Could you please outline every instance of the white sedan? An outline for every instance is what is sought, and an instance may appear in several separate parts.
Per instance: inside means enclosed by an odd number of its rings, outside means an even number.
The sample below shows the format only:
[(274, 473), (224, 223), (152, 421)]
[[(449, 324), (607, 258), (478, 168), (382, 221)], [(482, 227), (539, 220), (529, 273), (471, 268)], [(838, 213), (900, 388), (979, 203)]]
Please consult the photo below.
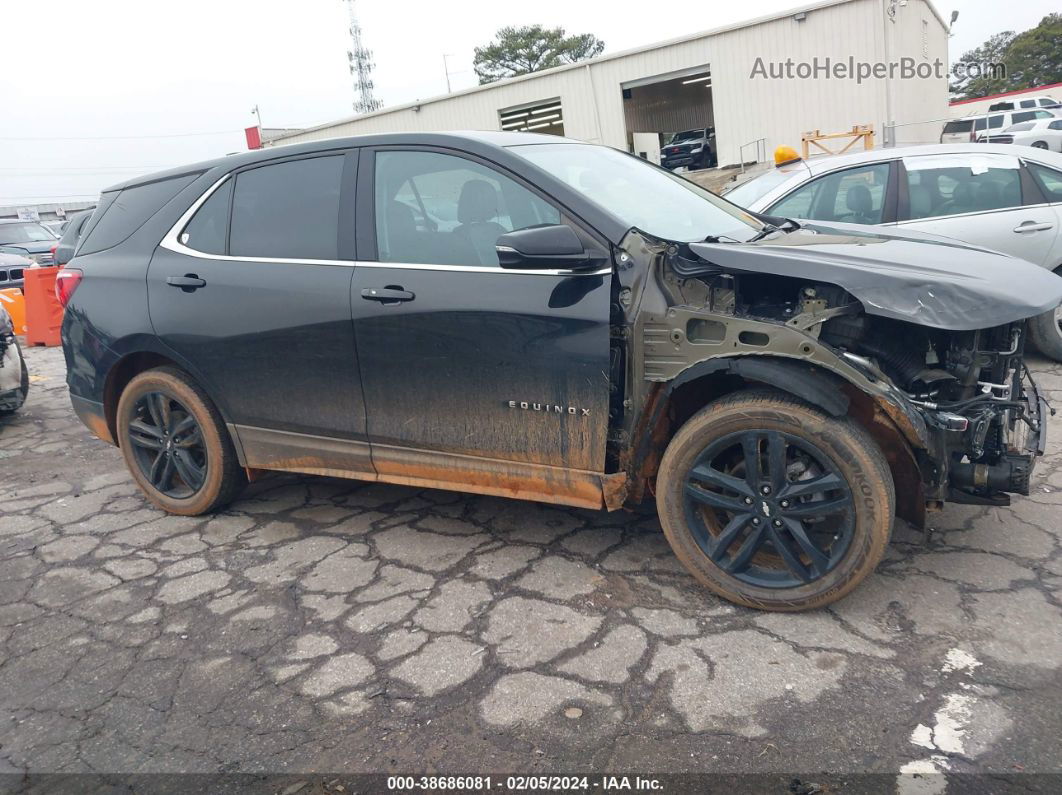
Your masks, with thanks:
[[(1062, 155), (1041, 148), (991, 144), (940, 144), (885, 149), (797, 161), (772, 169), (725, 192), (726, 199), (762, 215), (799, 219), (889, 226), (942, 235), (1028, 260), (1062, 275)], [(1062, 311), (1057, 310), (1030, 321), (1030, 336), (1043, 353), (1062, 362)]]
[(1062, 118), (1055, 119), (1042, 119), (1014, 124), (1007, 128), (1003, 133), (991, 136), (988, 142), (995, 143), (1009, 143), (1034, 147), (1039, 149), (1062, 153)]

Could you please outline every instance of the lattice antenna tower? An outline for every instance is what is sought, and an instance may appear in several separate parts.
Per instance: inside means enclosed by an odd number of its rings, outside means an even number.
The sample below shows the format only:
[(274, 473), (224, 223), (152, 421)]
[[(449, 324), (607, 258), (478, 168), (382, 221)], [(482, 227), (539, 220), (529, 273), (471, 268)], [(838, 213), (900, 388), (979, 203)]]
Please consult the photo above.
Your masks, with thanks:
[(382, 101), (376, 98), (373, 93), (374, 85), (371, 76), (373, 67), (372, 52), (363, 45), (362, 34), (355, 8), (355, 0), (341, 0), (347, 5), (349, 20), (349, 31), (351, 46), (347, 53), (350, 72), (352, 76), (355, 97), (352, 105), (355, 112), (360, 114), (369, 113), (380, 109), (383, 105)]

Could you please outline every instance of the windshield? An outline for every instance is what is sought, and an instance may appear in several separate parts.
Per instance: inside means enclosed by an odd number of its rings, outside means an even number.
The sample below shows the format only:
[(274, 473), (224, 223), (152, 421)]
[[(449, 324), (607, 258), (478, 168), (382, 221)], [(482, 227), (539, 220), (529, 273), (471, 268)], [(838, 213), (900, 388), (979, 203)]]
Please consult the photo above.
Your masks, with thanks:
[(726, 199), (742, 207), (748, 207), (793, 177), (792, 171), (783, 171), (776, 168), (766, 172), (743, 183), (726, 192), (725, 195)]
[(511, 147), (511, 151), (564, 182), (625, 223), (656, 237), (679, 242), (703, 241), (711, 236), (744, 242), (764, 227), (755, 217), (704, 189), (644, 160), (608, 147), (588, 144), (535, 144)]
[(39, 223), (33, 222), (0, 224), (0, 244), (13, 244), (35, 242), (44, 242), (56, 240), (56, 236)]
[(672, 144), (688, 140), (698, 140), (704, 137), (704, 129), (700, 130), (693, 130), (676, 133), (668, 142)]

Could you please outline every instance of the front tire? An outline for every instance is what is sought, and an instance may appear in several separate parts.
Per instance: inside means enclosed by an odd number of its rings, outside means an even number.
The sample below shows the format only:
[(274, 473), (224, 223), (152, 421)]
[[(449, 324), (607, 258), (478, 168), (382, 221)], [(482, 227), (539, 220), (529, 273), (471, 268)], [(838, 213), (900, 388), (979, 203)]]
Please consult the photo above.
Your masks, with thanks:
[(117, 409), (118, 440), (127, 466), (134, 479), (151, 502), (169, 513), (193, 516), (218, 510), (233, 500), (247, 482), (220, 414), (206, 395), (186, 374), (175, 368), (164, 367), (143, 372), (133, 378), (122, 392)]
[(1031, 145), (1032, 147), (1048, 151), (1049, 147), (1047, 143), (1043, 141), (1036, 141)]
[[(1027, 320), (1030, 340), (1037, 349), (1046, 356), (1056, 361), (1062, 361), (1062, 307), (1059, 307)], [(1062, 279), (1062, 267), (1053, 272)]]
[(14, 344), (20, 364), (20, 384), (16, 392), (16, 404), (0, 410), (0, 416), (12, 414), (23, 406), (28, 396), (29, 386), (29, 374), (27, 364), (16, 337)]
[(828, 417), (795, 398), (768, 392), (739, 392), (708, 405), (683, 425), (671, 441), (662, 460), (657, 479), (658, 512), (666, 537), (681, 562), (696, 579), (721, 597), (741, 605), (765, 610), (798, 611), (826, 606), (844, 597), (873, 571), (888, 547), (896, 500), (890, 470), (878, 446), (863, 429), (847, 419)]

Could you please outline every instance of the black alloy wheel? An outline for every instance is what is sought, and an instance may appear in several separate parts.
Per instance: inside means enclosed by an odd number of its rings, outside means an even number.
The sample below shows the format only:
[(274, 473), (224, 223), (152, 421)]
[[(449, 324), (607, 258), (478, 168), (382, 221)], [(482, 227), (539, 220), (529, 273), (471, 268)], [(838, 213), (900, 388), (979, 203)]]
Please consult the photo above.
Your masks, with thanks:
[(731, 432), (708, 445), (685, 477), (685, 510), (688, 526), (705, 555), (728, 574), (745, 583), (764, 588), (790, 588), (818, 580), (833, 570), (848, 550), (856, 526), (850, 485), (822, 451), (808, 440), (781, 431), (756, 431)]
[(127, 436), (136, 463), (147, 482), (162, 495), (177, 499), (183, 499), (193, 496), (204, 486), (208, 471), (208, 458), (203, 433), (195, 417), (188, 409), (172, 396), (156, 391), (141, 395), (134, 405), (135, 416), (128, 424)]

